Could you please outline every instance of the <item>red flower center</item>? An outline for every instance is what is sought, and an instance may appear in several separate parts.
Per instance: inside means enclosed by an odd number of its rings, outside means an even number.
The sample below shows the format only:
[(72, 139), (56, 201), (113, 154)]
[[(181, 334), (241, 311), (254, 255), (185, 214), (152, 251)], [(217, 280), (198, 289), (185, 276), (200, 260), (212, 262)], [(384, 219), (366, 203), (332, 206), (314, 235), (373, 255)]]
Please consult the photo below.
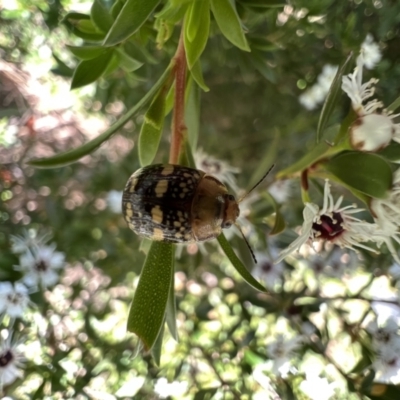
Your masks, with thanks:
[(331, 217), (325, 214), (320, 217), (320, 222), (316, 223), (317, 222), (313, 223), (312, 228), (315, 233), (315, 237), (327, 240), (332, 240), (341, 234), (344, 230), (343, 226), (342, 228), (343, 219), (340, 213), (333, 212)]

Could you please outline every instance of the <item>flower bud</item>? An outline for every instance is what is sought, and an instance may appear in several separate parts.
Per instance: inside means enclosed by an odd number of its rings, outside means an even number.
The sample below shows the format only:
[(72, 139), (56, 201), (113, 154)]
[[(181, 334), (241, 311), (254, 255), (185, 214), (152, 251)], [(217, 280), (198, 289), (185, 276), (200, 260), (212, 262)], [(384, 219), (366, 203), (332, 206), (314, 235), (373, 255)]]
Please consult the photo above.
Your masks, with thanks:
[(354, 122), (350, 129), (350, 142), (353, 148), (360, 151), (371, 152), (375, 152), (384, 148), (389, 144), (395, 131), (393, 123), (389, 116), (380, 114), (372, 113), (360, 117)]

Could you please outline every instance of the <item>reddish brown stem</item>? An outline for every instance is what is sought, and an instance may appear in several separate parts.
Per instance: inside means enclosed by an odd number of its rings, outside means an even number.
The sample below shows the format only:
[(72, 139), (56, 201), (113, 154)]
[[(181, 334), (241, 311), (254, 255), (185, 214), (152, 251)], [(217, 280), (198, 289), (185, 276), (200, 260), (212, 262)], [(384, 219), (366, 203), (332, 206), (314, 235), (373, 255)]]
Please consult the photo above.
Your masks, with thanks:
[(184, 120), (185, 91), (186, 81), (186, 58), (183, 39), (183, 35), (181, 35), (176, 53), (174, 57), (175, 65), (174, 69), (175, 77), (175, 87), (174, 108), (172, 120), (172, 129), (169, 162), (177, 165), (182, 145), (184, 142), (184, 135), (187, 129)]

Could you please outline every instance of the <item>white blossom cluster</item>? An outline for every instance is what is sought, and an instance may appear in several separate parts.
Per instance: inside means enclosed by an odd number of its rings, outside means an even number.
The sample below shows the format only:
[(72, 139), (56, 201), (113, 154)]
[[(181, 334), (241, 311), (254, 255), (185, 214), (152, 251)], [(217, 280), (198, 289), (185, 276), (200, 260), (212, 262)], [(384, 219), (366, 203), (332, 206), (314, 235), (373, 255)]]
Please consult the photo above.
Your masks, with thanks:
[[(302, 93), (299, 97), (299, 101), (302, 106), (308, 110), (314, 110), (325, 100), (338, 69), (338, 66), (328, 64), (323, 67), (322, 73), (318, 76), (317, 81), (314, 85)], [(378, 44), (373, 39), (372, 35), (368, 34), (361, 46), (361, 51), (363, 55), (363, 65), (369, 69), (373, 69), (380, 60), (382, 56)]]
[(372, 366), (376, 373), (375, 380), (383, 383), (389, 383), (398, 385), (400, 382), (400, 343), (399, 326), (398, 321), (392, 318), (382, 321), (378, 318), (370, 323), (367, 327), (367, 331), (371, 334), (373, 348), (376, 353), (376, 358)]
[(20, 344), (12, 340), (14, 321), (18, 318), (22, 318), (31, 304), (29, 294), (39, 289), (44, 289), (57, 283), (59, 276), (58, 271), (65, 266), (65, 257), (64, 253), (56, 251), (56, 244), (45, 244), (50, 240), (50, 235), (39, 235), (34, 229), (26, 232), (21, 236), (12, 236), (11, 241), (11, 251), (19, 257), (19, 264), (14, 266), (14, 269), (22, 273), (22, 277), (20, 281), (14, 282), (5, 281), (0, 283), (0, 315), (9, 319), (8, 329), (4, 329), (1, 333), (0, 352), (0, 393), (2, 387), (10, 384), (22, 376), (23, 355), (19, 349)]

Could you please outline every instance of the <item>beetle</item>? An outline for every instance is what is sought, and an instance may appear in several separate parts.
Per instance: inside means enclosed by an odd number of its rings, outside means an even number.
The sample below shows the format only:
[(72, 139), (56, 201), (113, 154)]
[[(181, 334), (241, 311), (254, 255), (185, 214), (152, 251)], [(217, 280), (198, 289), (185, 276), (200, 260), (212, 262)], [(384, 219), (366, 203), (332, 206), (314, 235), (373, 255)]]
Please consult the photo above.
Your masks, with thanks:
[(200, 170), (179, 165), (167, 164), (156, 164), (141, 168), (132, 174), (128, 180), (123, 193), (122, 206), (124, 217), (130, 228), (139, 235), (150, 239), (174, 243), (186, 243), (206, 241), (218, 237), (223, 229), (231, 227), (236, 222), (240, 212), (238, 203), (233, 195), (228, 193), (227, 187), (214, 177)]

